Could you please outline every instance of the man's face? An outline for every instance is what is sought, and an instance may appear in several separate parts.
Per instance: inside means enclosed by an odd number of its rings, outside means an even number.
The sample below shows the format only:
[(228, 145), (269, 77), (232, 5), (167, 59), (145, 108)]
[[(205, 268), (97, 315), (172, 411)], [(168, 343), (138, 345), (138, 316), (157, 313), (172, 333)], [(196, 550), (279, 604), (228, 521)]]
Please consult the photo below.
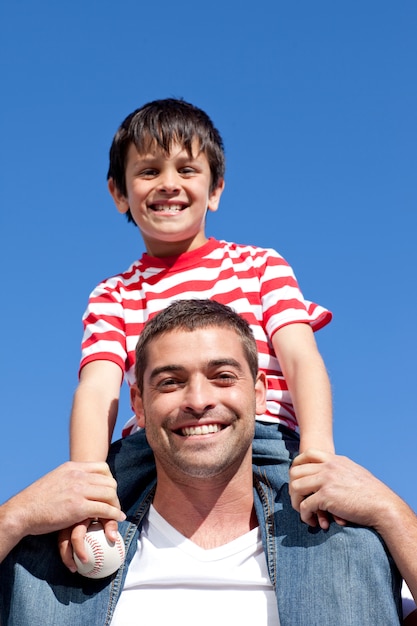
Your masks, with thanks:
[(255, 415), (265, 411), (265, 376), (260, 372), (256, 383), (253, 381), (240, 339), (233, 329), (210, 327), (189, 332), (180, 330), (161, 335), (148, 345), (148, 364), (144, 373), (142, 398), (136, 386), (132, 390), (132, 401), (140, 426), (146, 426), (147, 439), (154, 452), (159, 476), (162, 471), (171, 476), (178, 475), (203, 478), (222, 476), (229, 471), (233, 474), (245, 458), (251, 464), (251, 445), (254, 433)]

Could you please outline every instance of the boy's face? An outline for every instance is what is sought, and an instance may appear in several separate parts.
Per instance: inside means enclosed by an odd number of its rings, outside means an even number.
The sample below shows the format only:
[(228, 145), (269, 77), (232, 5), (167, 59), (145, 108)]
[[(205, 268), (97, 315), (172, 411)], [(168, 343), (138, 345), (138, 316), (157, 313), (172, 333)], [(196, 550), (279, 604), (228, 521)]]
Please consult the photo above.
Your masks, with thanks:
[(127, 155), (125, 176), (126, 180), (126, 196), (122, 195), (110, 178), (109, 189), (120, 213), (125, 213), (129, 209), (143, 237), (148, 254), (159, 257), (175, 255), (198, 248), (208, 240), (205, 234), (205, 218), (207, 210), (216, 211), (224, 185), (222, 180), (214, 190), (211, 190), (211, 173), (206, 155), (199, 150), (197, 141), (193, 147), (193, 154), (191, 158), (181, 145), (174, 143), (168, 155), (157, 146), (146, 154), (139, 154), (134, 144), (130, 145)]

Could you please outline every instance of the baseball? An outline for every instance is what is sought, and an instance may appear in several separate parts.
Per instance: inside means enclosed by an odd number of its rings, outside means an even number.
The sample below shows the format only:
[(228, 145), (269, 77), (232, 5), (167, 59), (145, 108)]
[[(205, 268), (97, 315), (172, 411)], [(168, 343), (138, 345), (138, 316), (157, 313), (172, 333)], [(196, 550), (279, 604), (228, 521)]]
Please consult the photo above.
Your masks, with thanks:
[(98, 579), (106, 577), (112, 574), (120, 567), (124, 560), (125, 554), (123, 539), (119, 533), (115, 543), (110, 542), (106, 537), (101, 523), (94, 521), (89, 526), (84, 540), (88, 557), (87, 563), (82, 563), (74, 552), (73, 556), (79, 573), (84, 576), (89, 578)]

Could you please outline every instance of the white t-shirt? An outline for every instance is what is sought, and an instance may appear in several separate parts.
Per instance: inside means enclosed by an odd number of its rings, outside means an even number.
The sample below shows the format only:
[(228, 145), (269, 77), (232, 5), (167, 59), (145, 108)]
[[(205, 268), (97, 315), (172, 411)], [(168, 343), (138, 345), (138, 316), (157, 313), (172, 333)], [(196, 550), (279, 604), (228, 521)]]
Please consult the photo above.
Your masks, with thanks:
[(124, 587), (110, 626), (128, 626), (147, 624), (178, 626), (228, 626), (235, 624), (242, 626), (280, 626), (275, 592), (270, 582), (259, 527), (225, 545), (213, 549), (205, 550), (183, 536), (162, 518), (152, 506), (138, 541), (137, 551), (129, 567)]
[(404, 619), (412, 612), (417, 608), (411, 593), (405, 581), (403, 581), (402, 590), (403, 619)]

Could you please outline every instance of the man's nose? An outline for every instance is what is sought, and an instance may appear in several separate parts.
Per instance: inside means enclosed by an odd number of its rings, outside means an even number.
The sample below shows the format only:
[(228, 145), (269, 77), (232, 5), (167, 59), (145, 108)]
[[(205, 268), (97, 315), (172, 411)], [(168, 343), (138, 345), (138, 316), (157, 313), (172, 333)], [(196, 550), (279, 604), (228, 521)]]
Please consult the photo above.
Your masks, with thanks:
[(215, 401), (213, 395), (213, 388), (206, 379), (198, 379), (196, 380), (190, 381), (186, 388), (182, 407), (185, 412), (189, 412), (200, 415), (215, 407)]

